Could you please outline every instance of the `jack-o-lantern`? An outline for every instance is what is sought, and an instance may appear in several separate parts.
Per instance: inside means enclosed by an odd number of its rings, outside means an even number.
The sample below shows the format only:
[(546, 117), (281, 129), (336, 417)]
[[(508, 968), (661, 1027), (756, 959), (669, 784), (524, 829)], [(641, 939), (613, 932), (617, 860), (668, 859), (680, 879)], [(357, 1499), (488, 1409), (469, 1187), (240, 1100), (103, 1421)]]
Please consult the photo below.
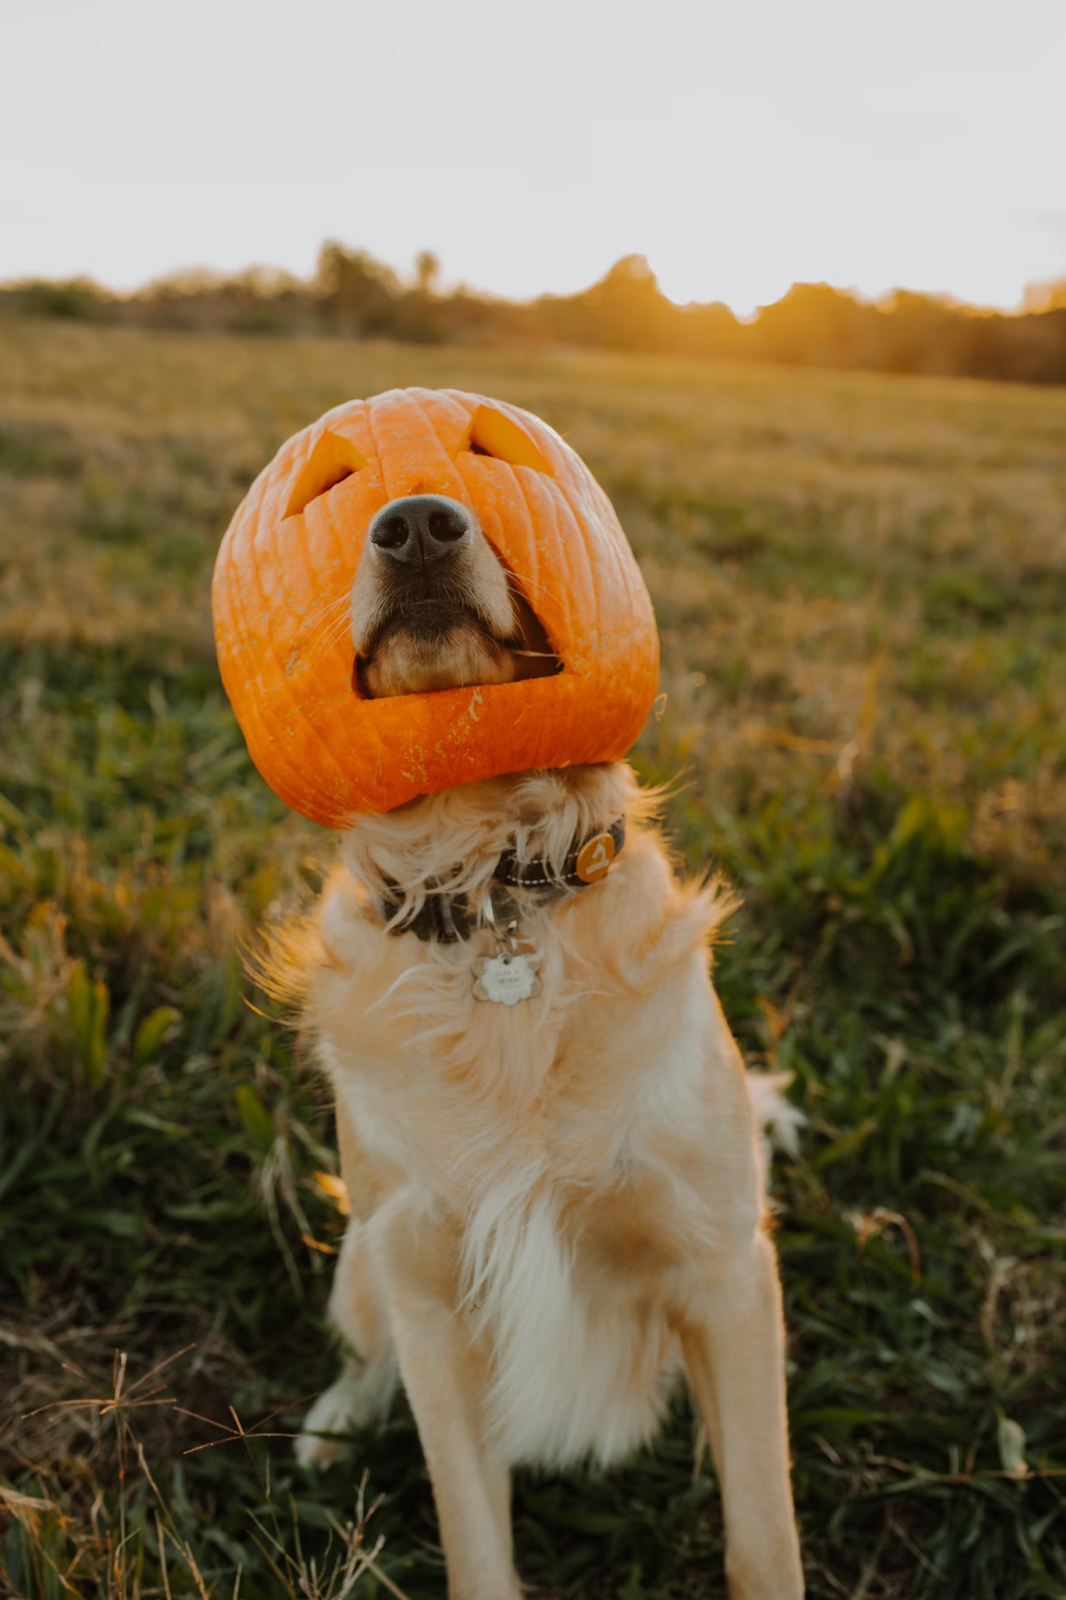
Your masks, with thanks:
[[(215, 632), (223, 681), (260, 774), (289, 806), (317, 822), (342, 828), (358, 813), (388, 811), (418, 796), (488, 776), (621, 758), (639, 734), (657, 690), (658, 642), (650, 598), (611, 504), (579, 457), (540, 419), (504, 403), (452, 390), (410, 389), (344, 403), (287, 441), (256, 480), (234, 516), (217, 557), (213, 588)], [(561, 668), (554, 675), (375, 699), (362, 692), (348, 622), (350, 595), (371, 522), (387, 504), (404, 496), (444, 495), (470, 509), (514, 586), (533, 609)]]

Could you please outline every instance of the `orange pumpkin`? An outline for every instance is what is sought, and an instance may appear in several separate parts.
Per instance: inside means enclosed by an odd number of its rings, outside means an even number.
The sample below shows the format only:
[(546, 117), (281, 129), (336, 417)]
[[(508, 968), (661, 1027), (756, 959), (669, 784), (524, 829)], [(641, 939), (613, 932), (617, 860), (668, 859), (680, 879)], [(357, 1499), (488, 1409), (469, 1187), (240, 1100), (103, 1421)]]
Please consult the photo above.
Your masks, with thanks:
[[(409, 389), (345, 403), (287, 441), (256, 480), (232, 519), (217, 558), (213, 587), (215, 631), (222, 679), (260, 774), (289, 806), (319, 823), (342, 828), (358, 813), (388, 811), (419, 795), (493, 775), (621, 758), (640, 732), (657, 691), (658, 641), (650, 598), (611, 504), (579, 457), (542, 421), (516, 407), (453, 390)], [(422, 492), (448, 495), (475, 511), (484, 533), (541, 622), (563, 669), (556, 676), (381, 699), (363, 699), (353, 678), (354, 652), (348, 627), (348, 600), (370, 521), (389, 500)]]

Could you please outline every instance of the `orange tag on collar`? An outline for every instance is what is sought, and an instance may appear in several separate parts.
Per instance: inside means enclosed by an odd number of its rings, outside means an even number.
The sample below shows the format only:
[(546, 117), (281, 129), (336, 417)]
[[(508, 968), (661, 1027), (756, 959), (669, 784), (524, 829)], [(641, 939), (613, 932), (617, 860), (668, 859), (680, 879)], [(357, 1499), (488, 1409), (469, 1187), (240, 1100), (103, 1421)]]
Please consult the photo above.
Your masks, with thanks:
[(615, 841), (610, 833), (602, 833), (587, 840), (579, 852), (575, 864), (575, 870), (578, 877), (584, 884), (591, 884), (599, 881), (606, 876), (616, 853)]

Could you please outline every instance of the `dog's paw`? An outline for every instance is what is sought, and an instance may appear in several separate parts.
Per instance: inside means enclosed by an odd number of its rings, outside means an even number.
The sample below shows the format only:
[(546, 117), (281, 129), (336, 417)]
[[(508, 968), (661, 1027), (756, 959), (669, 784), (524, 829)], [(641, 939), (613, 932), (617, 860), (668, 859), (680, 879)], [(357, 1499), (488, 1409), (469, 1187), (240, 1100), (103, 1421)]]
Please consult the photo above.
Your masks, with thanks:
[(395, 1374), (390, 1362), (377, 1369), (371, 1367), (346, 1370), (338, 1380), (319, 1396), (310, 1409), (295, 1444), (295, 1454), (300, 1465), (306, 1468), (324, 1468), (349, 1453), (352, 1441), (347, 1436), (379, 1421), (387, 1409), (395, 1384)]
[(314, 1470), (324, 1469), (345, 1456), (350, 1451), (350, 1444), (347, 1440), (320, 1436), (312, 1432), (305, 1426), (295, 1441), (294, 1451), (298, 1464), (305, 1469)]

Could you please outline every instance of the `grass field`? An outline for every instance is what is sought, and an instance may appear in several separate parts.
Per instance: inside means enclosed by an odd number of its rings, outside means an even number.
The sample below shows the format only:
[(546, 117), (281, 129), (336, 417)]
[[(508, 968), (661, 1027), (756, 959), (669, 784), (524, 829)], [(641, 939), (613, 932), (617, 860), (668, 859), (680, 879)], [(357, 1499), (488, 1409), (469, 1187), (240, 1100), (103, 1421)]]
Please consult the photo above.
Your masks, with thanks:
[[(287, 1436), (332, 1369), (322, 1315), (341, 1220), (312, 1175), (333, 1165), (327, 1095), (301, 1064), (298, 1038), (245, 983), (239, 949), (260, 922), (308, 900), (330, 848), (328, 836), (286, 815), (252, 770), (215, 674), (207, 597), (213, 554), (232, 507), (280, 440), (340, 399), (408, 383), (467, 387), (532, 407), (569, 437), (614, 497), (654, 595), (663, 636), (665, 701), (637, 751), (647, 777), (685, 776), (667, 815), (679, 851), (696, 870), (716, 860), (746, 897), (717, 971), (726, 1011), (751, 1062), (786, 1068), (808, 1120), (801, 1159), (775, 1168), (788, 1321), (794, 1478), (812, 1597), (996, 1600), (1066, 1595), (1066, 583), (1066, 392), (566, 355), (539, 357), (326, 342), (245, 341), (6, 321), (0, 333), (0, 1497), (4, 1592), (22, 1596), (441, 1596), (444, 1586), (428, 1484), (405, 1407), (344, 1466), (313, 1482), (297, 1470)], [(723, 1595), (718, 1491), (682, 1408), (654, 1450), (611, 1477), (522, 1477), (515, 1502), (520, 1566), (539, 1595), (710, 1600)]]

